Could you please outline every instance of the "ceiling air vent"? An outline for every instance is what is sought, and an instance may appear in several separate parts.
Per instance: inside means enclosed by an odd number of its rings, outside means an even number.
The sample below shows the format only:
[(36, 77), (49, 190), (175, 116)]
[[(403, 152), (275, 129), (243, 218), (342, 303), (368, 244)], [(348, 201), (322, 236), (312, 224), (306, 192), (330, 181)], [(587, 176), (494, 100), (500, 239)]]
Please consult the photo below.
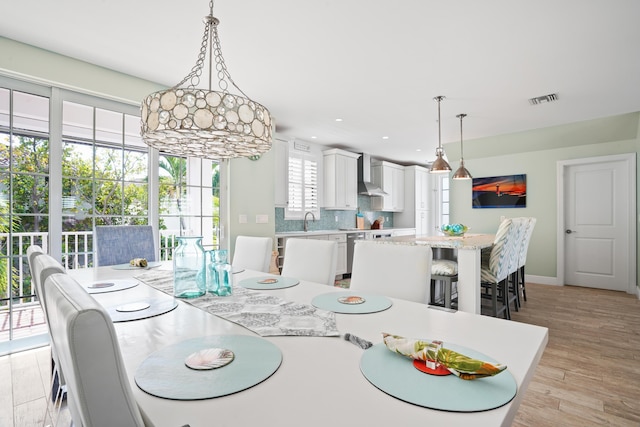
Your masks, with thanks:
[(556, 93), (552, 93), (554, 94), (550, 94), (533, 98), (529, 99), (529, 103), (532, 105), (537, 105), (539, 104), (552, 102), (558, 100), (558, 94)]

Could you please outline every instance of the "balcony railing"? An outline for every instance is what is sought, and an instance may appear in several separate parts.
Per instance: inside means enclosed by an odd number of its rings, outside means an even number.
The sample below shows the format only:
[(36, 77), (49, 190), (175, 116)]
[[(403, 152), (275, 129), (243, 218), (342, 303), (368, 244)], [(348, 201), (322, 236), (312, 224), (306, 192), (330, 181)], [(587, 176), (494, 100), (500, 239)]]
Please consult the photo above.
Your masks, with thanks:
[[(0, 233), (0, 247), (5, 251), (0, 253), (0, 260), (4, 265), (5, 271), (13, 274), (3, 274), (5, 282), (0, 288), (0, 311), (8, 308), (8, 302), (9, 298), (8, 291), (12, 282), (18, 285), (13, 287), (15, 293), (10, 297), (13, 301), (13, 307), (36, 303), (34, 290), (31, 284), (31, 275), (28, 269), (26, 254), (27, 248), (32, 245), (40, 245), (45, 253), (49, 250), (48, 232), (22, 232), (16, 233)], [(62, 232), (62, 257), (61, 262), (65, 269), (77, 269), (93, 267), (93, 231), (88, 231)], [(172, 259), (172, 252), (176, 245), (180, 230), (161, 230), (159, 238), (159, 260), (164, 261)], [(10, 251), (15, 253), (6, 253)]]
[[(35, 295), (27, 260), (27, 248), (32, 245), (39, 245), (45, 252), (49, 252), (49, 241), (47, 232), (23, 232), (21, 233), (0, 233), (0, 276), (4, 280), (0, 285), (0, 342), (4, 342), (46, 333), (45, 320), (40, 306)], [(62, 265), (67, 269), (93, 268), (93, 233), (90, 231), (62, 232)], [(161, 230), (159, 237), (159, 260), (163, 261), (172, 260), (173, 249), (177, 246), (177, 238), (180, 234), (180, 230)]]

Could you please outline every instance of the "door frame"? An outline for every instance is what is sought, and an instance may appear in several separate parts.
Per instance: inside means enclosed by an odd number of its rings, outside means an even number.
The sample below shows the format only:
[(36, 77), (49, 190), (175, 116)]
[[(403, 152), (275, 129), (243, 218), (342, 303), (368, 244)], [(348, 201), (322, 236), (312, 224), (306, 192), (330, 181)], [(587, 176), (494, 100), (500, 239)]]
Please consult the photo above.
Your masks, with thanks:
[(636, 248), (637, 235), (636, 226), (636, 184), (637, 180), (636, 161), (636, 153), (627, 153), (623, 154), (557, 161), (557, 278), (557, 284), (564, 286), (565, 274), (565, 238), (564, 234), (565, 224), (565, 172), (571, 166), (616, 161), (627, 161), (631, 175), (628, 198), (629, 202), (629, 207), (628, 218), (629, 222), (628, 227), (630, 235), (628, 251), (629, 257), (629, 282), (627, 288), (627, 293), (639, 295), (636, 283), (636, 267), (637, 263)]

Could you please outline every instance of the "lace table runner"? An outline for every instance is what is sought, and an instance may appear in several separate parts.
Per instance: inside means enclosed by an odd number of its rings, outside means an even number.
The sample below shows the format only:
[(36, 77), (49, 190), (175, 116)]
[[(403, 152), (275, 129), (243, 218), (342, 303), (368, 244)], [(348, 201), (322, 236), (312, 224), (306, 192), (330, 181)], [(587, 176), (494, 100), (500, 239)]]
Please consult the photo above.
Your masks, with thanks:
[[(216, 296), (208, 293), (201, 297), (182, 300), (185, 302), (210, 313), (240, 325), (262, 336), (340, 336), (337, 329), (335, 313), (316, 308), (310, 305), (286, 301), (278, 297), (254, 291), (238, 286), (233, 286), (233, 295), (224, 297)], [(169, 295), (173, 295), (173, 271), (148, 271), (135, 277), (142, 282)]]

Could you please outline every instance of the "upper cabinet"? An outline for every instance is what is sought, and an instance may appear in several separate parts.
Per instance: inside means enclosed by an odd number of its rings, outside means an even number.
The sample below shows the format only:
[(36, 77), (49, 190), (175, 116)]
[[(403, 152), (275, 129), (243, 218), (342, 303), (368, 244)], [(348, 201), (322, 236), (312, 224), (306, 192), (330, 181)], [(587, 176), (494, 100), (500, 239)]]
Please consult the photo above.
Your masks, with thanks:
[(430, 175), (429, 170), (420, 166), (407, 166), (405, 169), (405, 208), (403, 212), (394, 215), (394, 227), (415, 227), (416, 235), (428, 235), (432, 234), (433, 211), (429, 201), (431, 200)]
[(371, 167), (371, 176), (373, 183), (381, 187), (387, 194), (386, 196), (373, 196), (371, 199), (371, 207), (373, 210), (394, 212), (402, 212), (404, 208), (405, 179), (404, 172), (404, 167), (399, 165), (384, 161), (374, 161)]
[(324, 209), (331, 210), (356, 210), (358, 206), (357, 181), (357, 159), (361, 155), (337, 149), (323, 151), (324, 171)]
[[(415, 209), (422, 210), (430, 210), (431, 208), (429, 204), (430, 186), (430, 173), (428, 169), (417, 166), (412, 167), (414, 172), (415, 194)], [(405, 174), (405, 179), (408, 177)]]

